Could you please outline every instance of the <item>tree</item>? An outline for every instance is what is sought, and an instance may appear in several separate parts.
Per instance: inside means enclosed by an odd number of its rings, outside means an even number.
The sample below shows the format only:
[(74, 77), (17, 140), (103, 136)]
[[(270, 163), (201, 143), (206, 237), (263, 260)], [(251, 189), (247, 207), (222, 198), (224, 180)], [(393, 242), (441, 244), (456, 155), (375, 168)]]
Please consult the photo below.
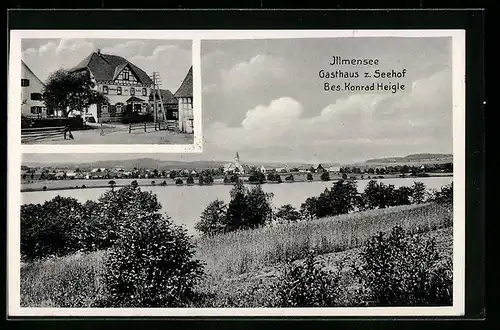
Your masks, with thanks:
[(221, 200), (217, 199), (209, 204), (203, 211), (200, 217), (200, 221), (195, 225), (195, 229), (207, 236), (209, 236), (225, 232), (227, 229), (227, 205)]
[(249, 182), (254, 183), (260, 183), (260, 184), (264, 183), (266, 179), (264, 174), (261, 172), (255, 169), (250, 173), (248, 180)]
[(280, 221), (290, 222), (294, 222), (300, 220), (302, 217), (301, 213), (297, 210), (290, 204), (287, 204), (282, 206), (277, 210), (274, 217)]
[(178, 175), (178, 173), (174, 170), (172, 170), (169, 174), (170, 179), (174, 180)]
[(156, 183), (153, 179), (153, 181), (151, 181), (151, 185), (154, 186), (156, 185)]
[(300, 208), (300, 212), (303, 218), (306, 219), (311, 220), (316, 217), (318, 206), (319, 197), (308, 197), (305, 202), (301, 204)]
[(278, 173), (269, 173), (267, 179), (268, 181), (273, 182), (280, 183), (282, 182), (281, 177)]
[(285, 181), (293, 182), (294, 181), (294, 177), (293, 174), (289, 174), (289, 175), (285, 177)]
[(43, 100), (47, 108), (53, 110), (60, 111), (65, 118), (74, 110), (81, 110), (87, 108), (93, 104), (105, 104), (109, 100), (100, 92), (94, 90), (95, 84), (91, 78), (89, 71), (71, 72), (63, 69), (59, 69), (51, 74), (43, 88)]
[(186, 181), (187, 184), (194, 184), (194, 179), (192, 175), (189, 175)]
[(114, 180), (110, 180), (108, 183), (109, 186), (110, 184), (111, 189), (114, 190), (115, 185), (116, 187), (116, 182)]
[(177, 178), (179, 179), (176, 179), (175, 184), (178, 185), (183, 185), (184, 182), (183, 181), (181, 178)]
[(313, 176), (312, 173), (308, 172), (310, 173), (307, 173), (307, 179), (308, 181), (312, 181), (313, 180)]
[(200, 185), (209, 185), (213, 183), (214, 181), (212, 176), (208, 173), (203, 173), (199, 175), (199, 180), (198, 180)]
[(414, 182), (411, 188), (411, 192), (412, 202), (417, 204), (421, 204), (425, 201), (425, 197), (426, 189), (425, 184), (421, 182)]
[(248, 190), (241, 181), (238, 181), (230, 192), (231, 198), (227, 208), (227, 220), (226, 231), (232, 231), (240, 229), (253, 229), (264, 225), (272, 221), (273, 213), (271, 202), (273, 194), (265, 193), (259, 184), (255, 186), (250, 190)]
[(131, 182), (131, 186), (135, 188), (139, 187), (138, 186), (138, 182), (135, 180)]
[(323, 181), (330, 181), (330, 177), (329, 172), (325, 171), (321, 174), (320, 179)]

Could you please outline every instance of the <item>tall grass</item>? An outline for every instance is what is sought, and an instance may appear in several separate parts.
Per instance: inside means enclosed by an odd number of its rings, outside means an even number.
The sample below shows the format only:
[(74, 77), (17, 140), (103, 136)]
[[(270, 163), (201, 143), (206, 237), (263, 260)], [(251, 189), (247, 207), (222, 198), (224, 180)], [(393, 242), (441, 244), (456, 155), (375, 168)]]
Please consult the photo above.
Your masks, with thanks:
[[(389, 231), (398, 224), (411, 233), (430, 231), (439, 228), (452, 226), (452, 215), (446, 207), (435, 204), (419, 205), (403, 206), (338, 216), (317, 220), (278, 225), (252, 230), (236, 232), (209, 238), (203, 237), (196, 240), (196, 257), (204, 262), (208, 278), (201, 285), (200, 290), (204, 292), (215, 292), (218, 296), (206, 305), (192, 307), (207, 307), (213, 303), (215, 307), (226, 306), (245, 306), (262, 307), (270, 292), (265, 282), (259, 285), (257, 292), (250, 282), (262, 280), (252, 278), (250, 272), (260, 270), (268, 266), (274, 266), (288, 259), (301, 259), (309, 249), (313, 248), (321, 254), (346, 250), (361, 246), (371, 236), (379, 231)], [(99, 251), (86, 254), (79, 254), (40, 261), (25, 263), (21, 266), (21, 307), (100, 307), (99, 303), (105, 294), (105, 287), (103, 281), (106, 251)], [(228, 283), (236, 275), (238, 281), (250, 284), (237, 293)], [(224, 293), (224, 288), (230, 293)]]
[(100, 251), (87, 254), (79, 254), (26, 263), (21, 266), (21, 300), (20, 305), (24, 307), (94, 307), (104, 294), (103, 271), (104, 271), (103, 264), (105, 257), (105, 251)]
[(368, 238), (380, 231), (387, 232), (397, 225), (411, 233), (428, 231), (451, 225), (452, 216), (445, 207), (434, 204), (423, 204), (380, 209), (325, 218), (316, 220), (277, 225), (253, 230), (247, 230), (209, 237), (203, 237), (197, 240), (197, 258), (206, 262), (206, 271), (217, 279), (241, 274), (283, 262), (289, 259), (295, 260), (303, 258), (309, 249), (313, 249), (321, 254), (342, 251), (358, 247), (364, 244)]

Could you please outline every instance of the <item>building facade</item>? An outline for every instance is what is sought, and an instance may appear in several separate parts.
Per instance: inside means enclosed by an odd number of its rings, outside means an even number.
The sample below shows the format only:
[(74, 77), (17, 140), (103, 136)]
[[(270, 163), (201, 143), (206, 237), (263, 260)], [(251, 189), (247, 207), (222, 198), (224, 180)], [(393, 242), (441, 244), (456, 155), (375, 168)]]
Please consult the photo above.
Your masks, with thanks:
[(193, 133), (194, 128), (193, 123), (194, 119), (193, 110), (193, 78), (192, 67), (191, 67), (181, 85), (174, 95), (174, 96), (178, 101), (179, 131), (187, 133)]
[(42, 100), (42, 93), (44, 84), (25, 63), (21, 60), (21, 112), (22, 116), (32, 118), (45, 118), (49, 115)]
[(88, 70), (96, 85), (95, 89), (105, 95), (109, 99), (108, 104), (98, 105), (93, 105), (79, 113), (75, 112), (76, 115), (80, 115), (84, 117), (94, 117), (97, 122), (113, 122), (120, 121), (124, 116), (131, 115), (144, 115), (151, 114), (151, 109), (149, 106), (149, 96), (151, 93), (153, 82), (146, 72), (122, 57), (114, 55), (104, 54), (98, 51), (91, 54), (71, 70), (71, 72), (78, 72), (84, 70)]

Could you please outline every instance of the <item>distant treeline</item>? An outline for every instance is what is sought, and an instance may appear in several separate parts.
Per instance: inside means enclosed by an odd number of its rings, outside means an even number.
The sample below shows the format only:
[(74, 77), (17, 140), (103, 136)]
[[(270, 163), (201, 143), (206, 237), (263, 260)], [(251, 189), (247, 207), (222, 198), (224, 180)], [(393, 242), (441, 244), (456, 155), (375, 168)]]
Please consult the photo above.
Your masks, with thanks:
[(272, 204), (273, 194), (264, 192), (259, 184), (249, 189), (245, 187), (243, 181), (237, 179), (230, 193), (231, 198), (228, 204), (218, 199), (210, 203), (203, 212), (195, 228), (204, 235), (212, 235), (244, 229), (251, 229), (267, 225), (275, 221), (284, 222), (291, 222), (301, 220), (311, 220), (325, 217), (378, 208), (385, 208), (400, 205), (419, 204), (427, 202), (435, 202), (445, 204), (451, 204), (453, 199), (453, 184), (444, 186), (438, 191), (428, 191), (423, 183), (417, 181), (410, 187), (402, 186), (396, 189), (394, 185), (388, 185), (371, 180), (363, 192), (359, 194), (355, 180), (340, 180), (334, 183), (331, 188), (326, 188), (318, 197), (308, 197), (298, 210), (288, 203), (274, 210)]
[(414, 166), (406, 165), (393, 165), (381, 167), (371, 167), (363, 168), (352, 166), (341, 167), (340, 170), (341, 173), (363, 173), (380, 175), (389, 174), (411, 174), (439, 172), (452, 173), (453, 171), (453, 163), (449, 163), (437, 164), (413, 165)]

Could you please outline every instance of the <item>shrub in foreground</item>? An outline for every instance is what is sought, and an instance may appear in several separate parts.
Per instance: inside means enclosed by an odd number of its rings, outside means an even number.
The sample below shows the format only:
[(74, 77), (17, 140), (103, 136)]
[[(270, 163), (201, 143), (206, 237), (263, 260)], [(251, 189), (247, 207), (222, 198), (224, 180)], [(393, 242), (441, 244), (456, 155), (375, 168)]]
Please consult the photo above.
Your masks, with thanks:
[(339, 284), (341, 277), (340, 273), (341, 267), (337, 267), (335, 272), (325, 269), (323, 263), (315, 259), (314, 251), (310, 251), (307, 256), (304, 262), (295, 264), (288, 262), (285, 266), (282, 274), (275, 287), (276, 303), (277, 307), (331, 307), (337, 305), (340, 292), (340, 288)]
[(448, 185), (442, 186), (440, 190), (441, 191), (436, 191), (434, 197), (435, 202), (440, 203), (438, 204), (452, 205), (453, 203), (453, 182)]
[(105, 283), (108, 295), (105, 304), (109, 307), (187, 307), (195, 297), (194, 287), (203, 274), (203, 266), (201, 262), (193, 258), (194, 252), (194, 247), (184, 229), (173, 224), (168, 217), (157, 213), (142, 217), (131, 219), (123, 224), (119, 233), (119, 237), (110, 251), (106, 263)]
[(64, 256), (85, 248), (84, 243), (84, 238), (81, 230), (82, 224), (86, 223), (84, 206), (75, 199), (70, 197), (66, 197), (56, 196), (55, 198), (42, 204), (27, 204), (21, 205), (21, 254), (24, 260), (30, 260), (44, 258), (50, 256)]
[(395, 306), (442, 305), (450, 305), (452, 301), (452, 273), (450, 264), (442, 264), (433, 239), (427, 239), (417, 236), (407, 236), (401, 227), (396, 225), (388, 235), (382, 232), (377, 235), (373, 236), (360, 254), (360, 264), (355, 266), (355, 274), (360, 278), (361, 288), (360, 293), (370, 305)]

